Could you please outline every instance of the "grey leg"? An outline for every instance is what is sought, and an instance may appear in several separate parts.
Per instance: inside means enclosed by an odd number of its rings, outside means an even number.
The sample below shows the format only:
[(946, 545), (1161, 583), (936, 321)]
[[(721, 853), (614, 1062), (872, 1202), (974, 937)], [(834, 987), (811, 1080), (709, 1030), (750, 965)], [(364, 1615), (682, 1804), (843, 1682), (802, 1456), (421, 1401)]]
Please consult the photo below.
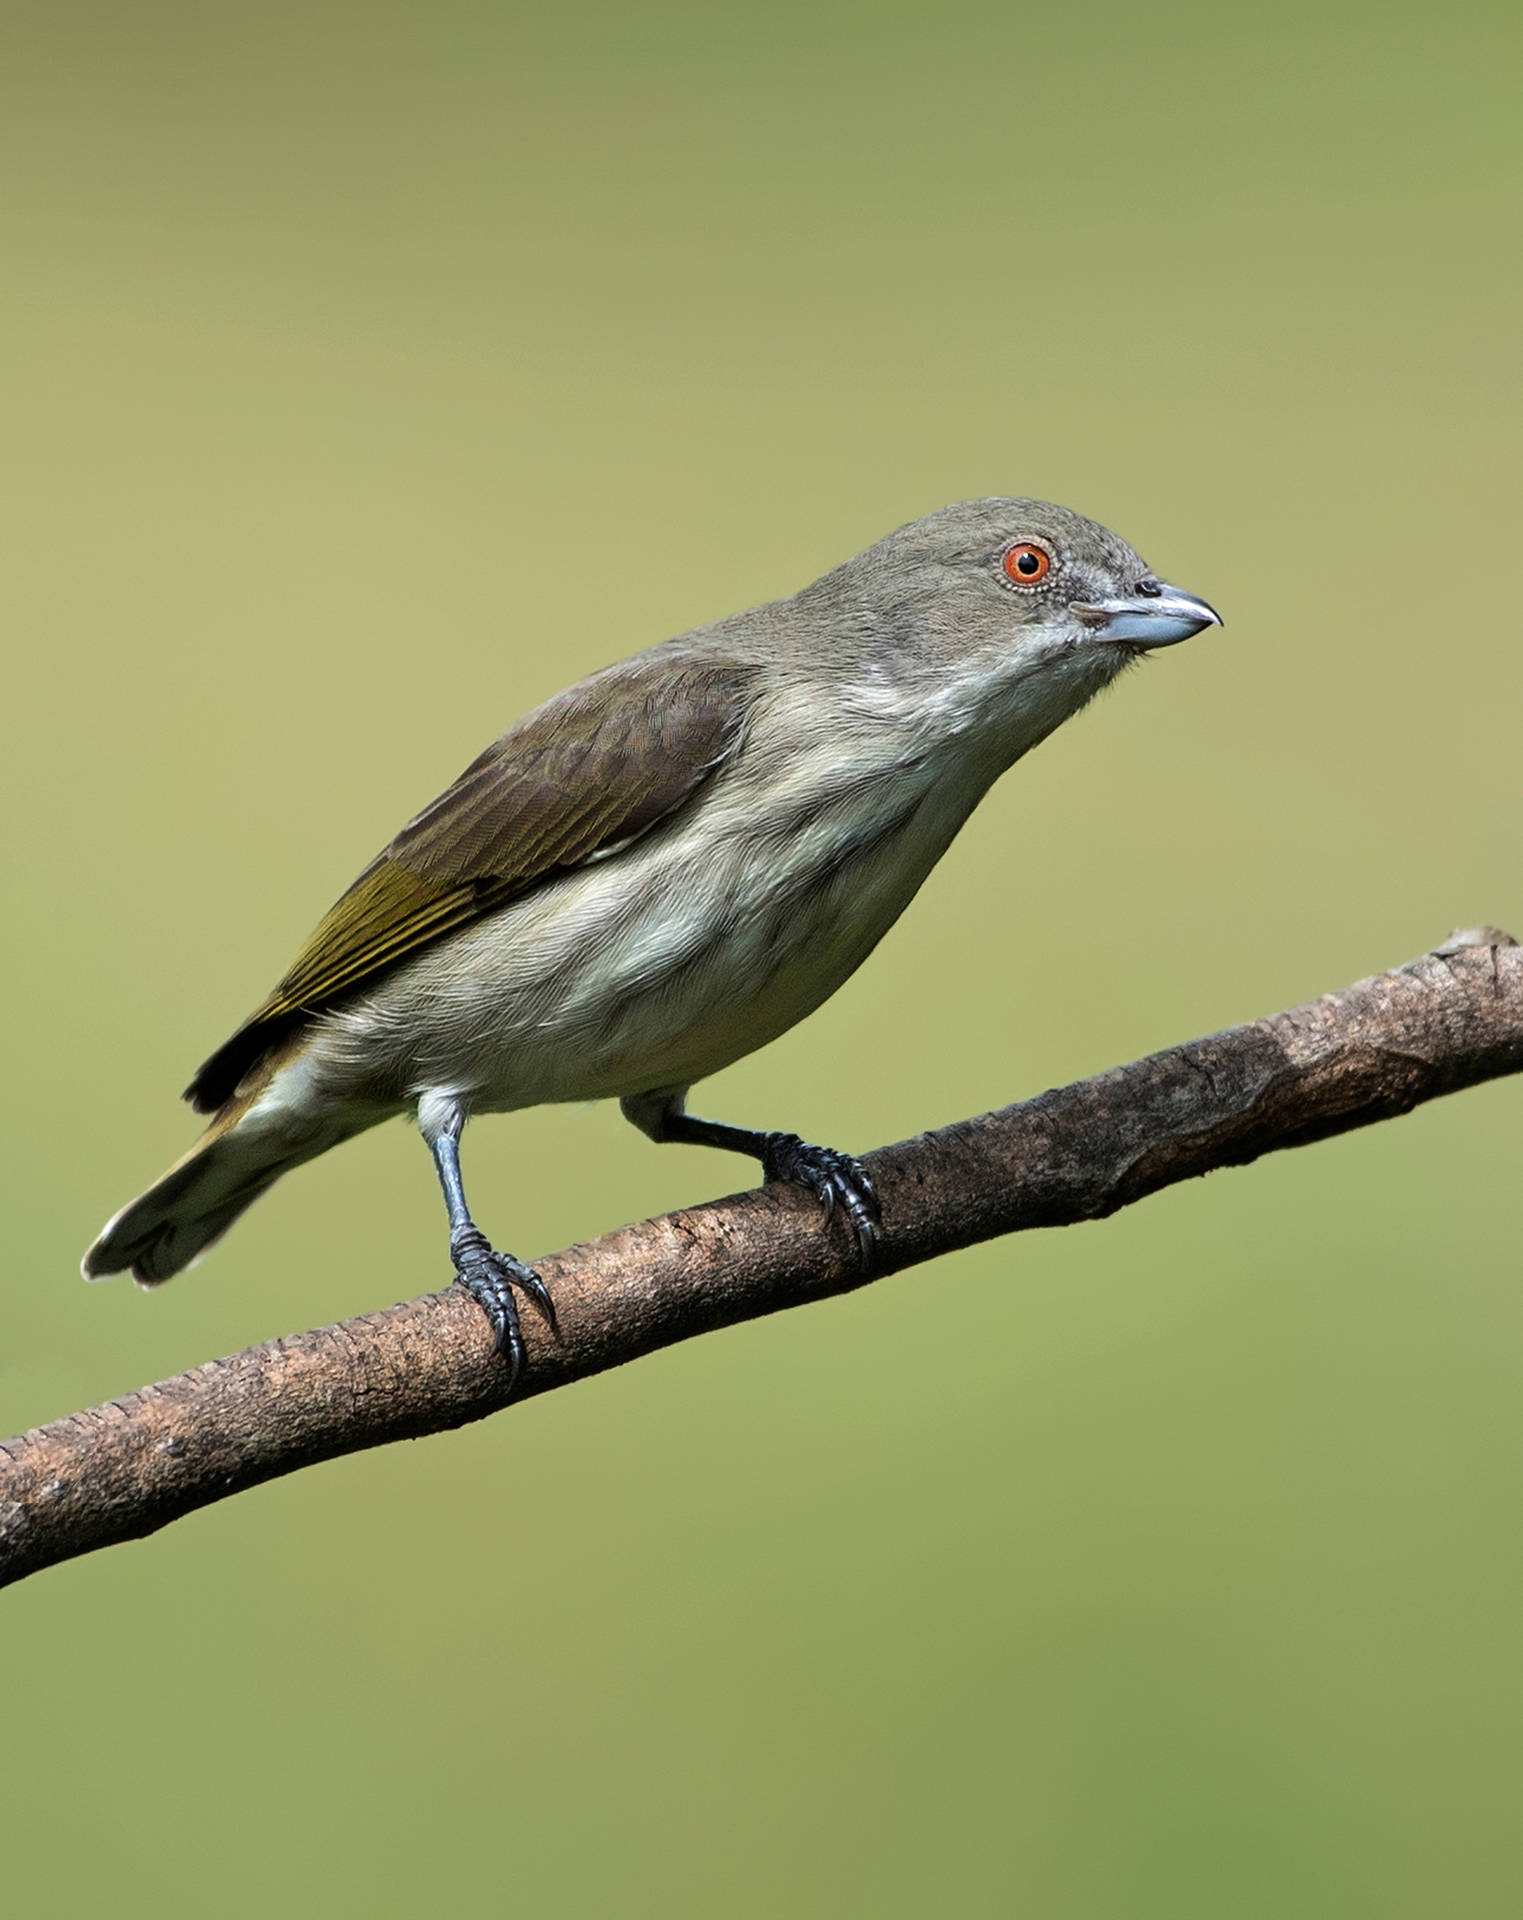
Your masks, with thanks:
[(504, 1354), (509, 1367), (509, 1392), (515, 1385), (523, 1363), (524, 1351), (515, 1290), (522, 1290), (554, 1333), (556, 1324), (553, 1301), (536, 1272), (512, 1256), (496, 1251), (473, 1221), (464, 1195), (458, 1148), (463, 1118), (433, 1134), (429, 1141), (447, 1207), (450, 1231), (450, 1250), (457, 1281), (478, 1302), (490, 1321), (498, 1350)]
[(790, 1133), (747, 1129), (691, 1116), (684, 1111), (686, 1088), (632, 1096), (621, 1101), (623, 1115), (656, 1143), (676, 1142), (714, 1147), (747, 1155), (761, 1161), (765, 1182), (790, 1182), (804, 1186), (822, 1202), (828, 1222), (839, 1204), (853, 1233), (860, 1265), (867, 1271), (875, 1263), (881, 1214), (877, 1190), (865, 1167), (853, 1157), (830, 1148), (813, 1145)]

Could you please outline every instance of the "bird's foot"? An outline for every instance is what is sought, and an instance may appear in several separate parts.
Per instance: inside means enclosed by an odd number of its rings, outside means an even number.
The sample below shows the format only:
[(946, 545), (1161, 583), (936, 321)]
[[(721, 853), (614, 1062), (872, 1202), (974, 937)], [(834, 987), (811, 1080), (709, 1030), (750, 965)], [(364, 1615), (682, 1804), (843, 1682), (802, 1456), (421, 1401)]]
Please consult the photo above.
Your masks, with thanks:
[(474, 1226), (451, 1235), (451, 1255), (456, 1267), (455, 1281), (480, 1305), (492, 1327), (495, 1349), (504, 1356), (509, 1366), (508, 1392), (513, 1390), (524, 1361), (524, 1349), (515, 1290), (523, 1292), (554, 1335), (559, 1333), (553, 1301), (538, 1274), (511, 1255), (497, 1252)]
[(830, 1148), (813, 1145), (790, 1133), (766, 1133), (763, 1167), (766, 1182), (785, 1181), (804, 1186), (822, 1202), (829, 1221), (839, 1204), (852, 1231), (862, 1269), (871, 1269), (876, 1257), (881, 1210), (877, 1190), (865, 1167), (854, 1157)]

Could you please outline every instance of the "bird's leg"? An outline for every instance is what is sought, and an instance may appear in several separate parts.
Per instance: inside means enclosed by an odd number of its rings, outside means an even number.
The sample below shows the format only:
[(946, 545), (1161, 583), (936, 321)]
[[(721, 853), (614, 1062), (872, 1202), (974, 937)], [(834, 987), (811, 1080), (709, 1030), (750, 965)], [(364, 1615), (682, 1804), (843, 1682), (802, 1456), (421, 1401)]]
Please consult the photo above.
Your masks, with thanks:
[(510, 1368), (508, 1391), (513, 1389), (523, 1363), (524, 1350), (514, 1289), (522, 1290), (554, 1333), (557, 1329), (553, 1301), (536, 1272), (517, 1259), (494, 1249), (471, 1217), (464, 1194), (458, 1151), (463, 1115), (436, 1131), (430, 1127), (426, 1132), (448, 1209), (451, 1255), (456, 1271), (456, 1280), (482, 1308), (491, 1324), (497, 1349), (504, 1354)]
[(881, 1214), (878, 1193), (865, 1167), (854, 1156), (806, 1142), (794, 1133), (746, 1129), (689, 1115), (684, 1111), (684, 1089), (631, 1096), (620, 1101), (624, 1116), (657, 1143), (675, 1142), (714, 1147), (751, 1156), (761, 1162), (766, 1183), (789, 1182), (804, 1186), (823, 1203), (828, 1221), (839, 1203), (853, 1234), (860, 1264), (870, 1270), (876, 1257)]

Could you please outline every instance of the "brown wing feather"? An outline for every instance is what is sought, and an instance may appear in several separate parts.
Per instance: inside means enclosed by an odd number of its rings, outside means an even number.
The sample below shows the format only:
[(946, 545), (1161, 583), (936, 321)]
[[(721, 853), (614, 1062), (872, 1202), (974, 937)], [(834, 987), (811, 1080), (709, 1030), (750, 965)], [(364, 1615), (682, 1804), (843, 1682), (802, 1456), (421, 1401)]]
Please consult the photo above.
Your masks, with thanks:
[(243, 1076), (298, 1025), (379, 978), (398, 962), (608, 848), (640, 835), (683, 804), (735, 747), (745, 721), (757, 672), (746, 666), (671, 653), (625, 663), (568, 690), (521, 720), (474, 761), (451, 787), (409, 823), (327, 914), (287, 974), (257, 1012), (200, 1069), (185, 1096), (199, 1111), (212, 1112), (232, 1098)]

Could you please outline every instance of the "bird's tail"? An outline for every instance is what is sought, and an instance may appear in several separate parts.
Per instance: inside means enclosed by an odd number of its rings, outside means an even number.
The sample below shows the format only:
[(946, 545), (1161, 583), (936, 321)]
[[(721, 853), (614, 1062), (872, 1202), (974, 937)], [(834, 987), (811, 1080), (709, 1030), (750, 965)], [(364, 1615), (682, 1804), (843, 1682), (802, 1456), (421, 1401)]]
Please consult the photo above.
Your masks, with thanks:
[(173, 1277), (222, 1235), (237, 1217), (291, 1167), (311, 1156), (313, 1145), (294, 1147), (292, 1141), (250, 1128), (227, 1127), (214, 1123), (184, 1157), (107, 1223), (81, 1263), (85, 1279), (93, 1279), (128, 1270), (143, 1285), (154, 1285)]

